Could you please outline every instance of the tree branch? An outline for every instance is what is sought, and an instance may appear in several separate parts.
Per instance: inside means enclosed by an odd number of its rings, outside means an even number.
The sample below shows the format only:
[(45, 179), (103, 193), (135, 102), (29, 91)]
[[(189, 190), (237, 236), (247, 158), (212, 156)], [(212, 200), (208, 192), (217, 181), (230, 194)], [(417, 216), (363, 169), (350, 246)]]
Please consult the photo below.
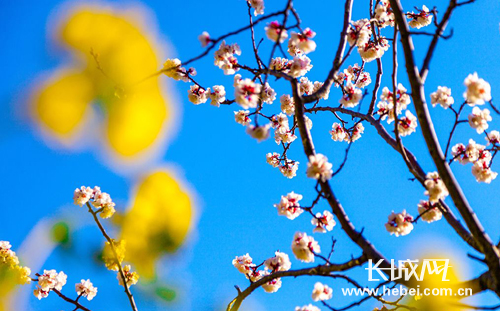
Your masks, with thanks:
[(431, 156), (436, 166), (440, 176), (446, 186), (455, 205), (459, 211), (469, 229), (476, 240), (480, 251), (485, 254), (488, 265), (492, 271), (495, 282), (495, 292), (500, 295), (500, 284), (497, 280), (500, 275), (500, 262), (498, 250), (484, 230), (468, 202), (445, 159), (437, 138), (428, 109), (425, 99), (424, 85), (414, 61), (413, 52), (413, 43), (409, 32), (407, 22), (401, 4), (398, 0), (389, 0), (394, 13), (396, 22), (401, 34), (401, 40), (403, 47), (406, 63), (406, 68), (412, 91), (411, 95), (415, 105), (418, 119), (421, 125), (422, 132)]

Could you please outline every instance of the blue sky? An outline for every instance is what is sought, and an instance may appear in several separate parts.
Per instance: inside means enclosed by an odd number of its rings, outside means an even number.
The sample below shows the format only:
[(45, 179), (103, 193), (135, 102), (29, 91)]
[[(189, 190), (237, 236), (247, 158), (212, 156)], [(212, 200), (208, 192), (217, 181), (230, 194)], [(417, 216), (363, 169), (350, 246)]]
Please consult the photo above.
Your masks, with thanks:
[[(189, 245), (179, 254), (165, 261), (164, 275), (167, 283), (180, 289), (180, 300), (168, 307), (177, 310), (220, 310), (236, 293), (232, 285), (246, 286), (248, 281), (230, 265), (234, 256), (249, 253), (257, 262), (272, 256), (277, 249), (291, 253), (290, 244), (295, 231), (312, 231), (309, 218), (304, 215), (293, 221), (278, 216), (273, 205), (283, 195), (291, 191), (303, 194), (305, 204), (314, 200), (313, 181), (305, 177), (305, 157), (297, 141), (289, 156), (301, 162), (297, 178), (289, 180), (265, 163), (265, 153), (281, 151), (272, 140), (257, 144), (233, 118), (234, 107), (193, 106), (187, 99), (188, 83), (171, 84), (176, 90), (182, 121), (178, 133), (155, 165), (174, 167), (178, 174), (196, 193), (198, 223)], [(40, 219), (48, 217), (66, 217), (75, 211), (70, 202), (73, 189), (82, 184), (99, 185), (120, 202), (127, 202), (139, 173), (125, 174), (109, 168), (95, 150), (72, 151), (48, 146), (27, 119), (20, 117), (25, 92), (40, 73), (55, 68), (66, 60), (49, 45), (46, 25), (63, 7), (60, 1), (34, 1), (0, 3), (2, 82), (0, 86), (0, 104), (3, 110), (0, 135), (2, 212), (5, 220), (0, 228), (0, 240), (8, 240), (17, 248)], [(462, 262), (460, 272), (465, 279), (485, 269), (465, 257), (468, 249), (443, 220), (434, 224), (419, 223), (410, 236), (399, 238), (391, 237), (383, 228), (388, 213), (405, 209), (415, 216), (418, 201), (425, 198), (420, 184), (407, 180), (411, 177), (402, 159), (366, 124), (365, 136), (354, 144), (346, 167), (332, 182), (333, 188), (356, 227), (365, 227), (365, 235), (389, 258), (410, 258), (439, 250)], [(500, 45), (499, 23), (500, 7), (493, 1), (480, 1), (457, 10), (450, 25), (455, 33), (451, 41), (440, 41), (426, 85), (427, 95), (441, 85), (450, 87), (457, 103), (461, 100), (464, 77), (475, 71), (491, 85), (494, 100), (500, 88), (497, 49)], [(124, 7), (141, 4), (149, 13), (151, 27), (162, 41), (175, 47), (170, 55), (187, 59), (202, 52), (196, 37), (205, 30), (216, 36), (247, 23), (245, 0), (208, 5), (204, 0), (187, 1), (99, 2)], [(120, 310), (127, 303), (120, 289), (114, 286), (114, 275), (92, 265), (91, 260), (79, 259), (99, 245), (99, 237), (92, 226), (85, 226), (76, 232), (77, 250), (57, 249), (44, 266), (66, 271), (73, 283), (85, 277), (101, 283), (102, 293), (88, 306), (93, 309)], [(324, 80), (332, 62), (342, 21), (343, 2), (297, 1), (296, 6), (305, 25), (316, 31), (317, 50), (310, 54), (314, 67), (308, 77), (312, 80)], [(489, 185), (475, 183), (469, 166), (453, 165), (454, 171), (471, 204), (495, 242), (500, 233), (496, 199), (500, 188), (498, 179)], [(259, 290), (253, 295), (249, 310), (292, 310), (295, 306), (308, 304), (315, 278), (286, 279), (278, 293), (270, 295)], [(329, 157), (335, 167), (341, 162), (346, 144), (331, 141), (328, 132), (334, 119), (328, 114), (313, 117), (316, 150)], [(200, 82), (207, 85), (225, 84), (229, 91), (232, 80), (214, 66), (211, 55), (195, 64)], [(404, 139), (405, 145), (415, 153), (425, 171), (435, 171), (418, 128), (416, 133)], [(333, 259), (339, 263), (360, 252), (337, 227), (331, 233), (338, 241)], [(452, 116), (450, 112), (438, 108), (431, 110), (441, 143), (447, 138)], [(252, 64), (249, 32), (227, 41), (241, 43), (243, 54), (241, 59)], [(458, 131), (454, 142), (467, 142), (470, 137), (482, 143), (484, 138), (464, 124)], [(41, 303), (30, 297), (31, 310), (69, 307), (53, 297)], [(140, 293), (137, 299), (143, 310), (158, 310), (163, 307)], [(444, 12), (446, 2), (403, 1), (406, 8), (424, 4)], [(415, 39), (417, 64), (421, 64), (429, 37)], [(367, 17), (368, 3), (355, 1), (353, 19)], [(266, 1), (266, 13), (283, 8), (284, 1)], [(329, 250), (330, 235), (314, 235), (324, 250)], [(334, 293), (334, 306), (344, 306), (347, 301), (337, 289)], [(386, 66), (382, 87), (390, 85), (390, 65)], [(275, 85), (279, 95), (291, 92), (282, 82)], [(333, 89), (329, 101), (333, 106), (341, 95)], [(361, 283), (367, 284), (365, 271), (355, 273)], [(307, 267), (302, 263), (292, 259), (292, 268)], [(359, 56), (354, 53), (348, 64), (360, 62)], [(499, 129), (499, 123), (495, 116), (489, 127)], [(83, 213), (73, 222), (87, 224)], [(257, 38), (264, 37), (263, 27), (258, 27)], [(367, 67), (374, 77), (375, 64), (370, 63)], [(265, 54), (271, 45), (267, 40), (262, 48)], [(269, 111), (279, 110), (277, 101)], [(317, 211), (328, 208), (323, 201)], [(362, 310), (379, 305), (368, 303)], [(400, 70), (401, 83), (408, 86)], [(338, 288), (346, 284), (330, 283)], [(392, 30), (386, 30), (387, 36), (392, 36)]]

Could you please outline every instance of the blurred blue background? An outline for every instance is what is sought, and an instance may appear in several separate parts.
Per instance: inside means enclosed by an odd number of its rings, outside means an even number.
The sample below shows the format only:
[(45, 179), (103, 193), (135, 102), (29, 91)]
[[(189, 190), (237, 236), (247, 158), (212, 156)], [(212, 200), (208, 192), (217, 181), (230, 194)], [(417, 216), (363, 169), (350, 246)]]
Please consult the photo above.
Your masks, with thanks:
[[(298, 176), (290, 181), (265, 163), (265, 153), (282, 151), (271, 139), (260, 144), (250, 138), (233, 117), (234, 107), (195, 106), (188, 102), (186, 94), (189, 83), (170, 83), (176, 95), (181, 120), (178, 132), (163, 155), (149, 165), (171, 166), (193, 191), (197, 205), (197, 222), (187, 244), (180, 252), (165, 259), (160, 273), (167, 284), (177, 290), (177, 300), (164, 304), (147, 293), (147, 287), (135, 290), (140, 310), (222, 310), (236, 294), (235, 285), (245, 288), (248, 281), (230, 264), (234, 256), (249, 253), (257, 263), (269, 257), (278, 249), (292, 255), (290, 245), (295, 231), (313, 232), (309, 217), (305, 214), (293, 221), (278, 216), (273, 204), (278, 203), (281, 196), (291, 191), (303, 194), (306, 205), (314, 199), (314, 181), (305, 177), (306, 159), (297, 140), (288, 156), (300, 162)], [(103, 243), (86, 213), (71, 204), (73, 188), (82, 185), (99, 185), (123, 207), (130, 198), (131, 191), (143, 171), (126, 172), (109, 168), (99, 152), (91, 148), (76, 151), (48, 145), (22, 112), (26, 94), (40, 73), (51, 70), (68, 59), (69, 55), (53, 47), (47, 33), (50, 22), (68, 6), (67, 2), (41, 0), (37, 1), (3, 1), (0, 5), (0, 31), (2, 73), (0, 87), (1, 120), (0, 143), (0, 181), (2, 221), (0, 240), (9, 240), (16, 250), (41, 219), (62, 218), (79, 225), (70, 248), (59, 247), (50, 256), (43, 267), (65, 271), (69, 276), (66, 292), (71, 294), (73, 285), (82, 278), (90, 278), (99, 289), (97, 297), (86, 305), (93, 310), (122, 310), (127, 307), (127, 301), (113, 274), (97, 267), (89, 256)], [(483, 272), (485, 267), (465, 257), (471, 250), (456, 235), (444, 220), (431, 224), (420, 222), (409, 236), (397, 238), (386, 233), (384, 225), (390, 212), (405, 210), (415, 216), (424, 191), (418, 183), (410, 181), (411, 176), (402, 160), (377, 134), (369, 125), (365, 125), (365, 134), (352, 148), (347, 166), (332, 182), (333, 188), (352, 221), (389, 258), (401, 259), (414, 258), (429, 252), (450, 255), (461, 278), (466, 279)], [(441, 85), (450, 87), (456, 103), (461, 103), (464, 77), (475, 71), (491, 84), (494, 101), (500, 88), (498, 62), (500, 5), (493, 0), (480, 2), (457, 9), (449, 26), (454, 29), (453, 39), (439, 43), (426, 84), (427, 95)], [(148, 11), (147, 24), (161, 42), (169, 44), (168, 56), (187, 59), (203, 51), (196, 38), (203, 30), (217, 36), (248, 23), (245, 1), (210, 2), (195, 0), (191, 1), (119, 1), (97, 2), (122, 8), (139, 5)], [(295, 1), (304, 25), (316, 31), (317, 50), (310, 54), (314, 67), (308, 76), (311, 81), (323, 80), (331, 66), (338, 40), (343, 14), (343, 1)], [(475, 211), (494, 241), (499, 237), (498, 179), (488, 185), (476, 183), (469, 167), (453, 164), (454, 171)], [(244, 306), (249, 310), (293, 310), (296, 305), (308, 305), (315, 278), (305, 277), (298, 279), (284, 279), (282, 288), (274, 295), (257, 290)], [(334, 120), (330, 114), (312, 116), (316, 150), (328, 156), (335, 168), (343, 160), (345, 144), (332, 141), (328, 133)], [(361, 253), (336, 226), (330, 234), (314, 234), (325, 253), (329, 250), (331, 234), (338, 240), (333, 259), (339, 263)], [(193, 64), (203, 85), (224, 84), (232, 99), (232, 77), (223, 76), (210, 55)], [(418, 130), (403, 142), (416, 155), (426, 172), (435, 170)], [(453, 117), (452, 113), (437, 107), (431, 113), (442, 145), (447, 138)], [(40, 303), (31, 294), (26, 310), (70, 309), (68, 305), (53, 295)], [(240, 43), (243, 52), (239, 62), (253, 64), (249, 32), (227, 40)], [(466, 125), (461, 125), (452, 143), (467, 142), (470, 137), (483, 144), (485, 139)], [(340, 289), (345, 283), (323, 280), (335, 289), (332, 305), (342, 308), (351, 300), (342, 296)], [(436, 6), (442, 14), (448, 4), (444, 1), (404, 1), (404, 6), (410, 10), (414, 6)], [(418, 64), (422, 61), (430, 37), (417, 37), (415, 41)], [(368, 1), (355, 1), (353, 20), (368, 16)], [(283, 9), (285, 1), (266, 1), (266, 13)], [(390, 57), (386, 57), (382, 87), (390, 85)], [(280, 95), (291, 92), (286, 84), (279, 82), (273, 85)], [(353, 274), (362, 284), (369, 285), (365, 270)], [(484, 304), (494, 301), (489, 294), (469, 300)], [(338, 90), (332, 90), (328, 103), (335, 105), (340, 97)], [(271, 44), (266, 38), (262, 45), (262, 52), (268, 55)], [(375, 80), (376, 64), (370, 63), (365, 66)], [(490, 129), (499, 129), (498, 117), (494, 114)], [(362, 62), (356, 52), (346, 65)], [(292, 269), (308, 266), (292, 258)], [(372, 309), (380, 304), (369, 302), (357, 309)], [(267, 111), (275, 114), (279, 108), (278, 99)], [(257, 27), (257, 39), (265, 37), (262, 24)], [(400, 70), (400, 82), (409, 89), (404, 73)], [(388, 37), (392, 37), (392, 27), (382, 30)], [(329, 208), (323, 201), (317, 211)], [(401, 68), (405, 62), (400, 54)], [(425, 31), (434, 31), (430, 25)]]

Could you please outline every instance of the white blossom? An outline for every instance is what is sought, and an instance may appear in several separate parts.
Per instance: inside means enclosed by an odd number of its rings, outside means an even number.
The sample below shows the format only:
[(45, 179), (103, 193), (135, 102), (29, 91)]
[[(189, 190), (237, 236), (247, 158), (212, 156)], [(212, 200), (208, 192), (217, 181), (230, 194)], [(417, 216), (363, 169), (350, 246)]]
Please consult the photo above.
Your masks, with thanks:
[(308, 305), (306, 305), (301, 307), (297, 307), (296, 306), (295, 311), (319, 311), (321, 310), (317, 307), (311, 304)]
[(87, 298), (88, 301), (92, 300), (97, 294), (97, 287), (94, 287), (91, 281), (89, 280), (84, 280), (82, 279), (80, 283), (75, 284), (75, 289), (78, 295)]
[(278, 209), (278, 214), (286, 217), (291, 220), (292, 220), (299, 216), (304, 210), (300, 207), (299, 201), (303, 198), (301, 194), (297, 194), (292, 191), (285, 196), (281, 196), (281, 199), (279, 203), (274, 205)]
[(250, 273), (251, 269), (257, 265), (253, 264), (252, 259), (248, 253), (247, 254), (240, 256), (236, 256), (236, 257), (232, 262), (233, 266), (238, 269), (238, 271), (246, 275)]
[(424, 183), (427, 190), (424, 193), (424, 195), (428, 195), (430, 203), (435, 203), (442, 199), (443, 200), (449, 195), (448, 191), (444, 183), (439, 176), (438, 172), (431, 172), (426, 175), (426, 179)]
[(497, 177), (498, 173), (492, 171), (489, 165), (486, 161), (476, 161), (472, 167), (472, 173), (475, 177), (477, 182), (483, 182), (488, 184)]
[(452, 153), (453, 159), (454, 161), (458, 161), (462, 164), (465, 164), (469, 162), (469, 159), (465, 152), (466, 150), (465, 144), (459, 143), (452, 147)]
[(490, 116), (490, 112), (487, 108), (482, 110), (477, 107), (474, 107), (471, 114), (468, 117), (469, 125), (476, 130), (478, 134), (482, 134), (489, 126), (487, 122), (492, 121), (492, 117)]
[[(407, 95), (407, 90), (400, 82), (397, 87), (396, 94), (397, 111), (398, 115), (404, 110), (408, 108), (406, 107), (411, 103), (411, 99), (410, 97), (408, 93)], [(393, 92), (388, 89), (390, 88), (384, 87), (382, 91), (381, 98), (381, 100), (391, 104), (394, 104), (394, 96)]]
[(326, 233), (327, 231), (331, 231), (336, 224), (335, 220), (333, 218), (333, 214), (328, 211), (324, 211), (323, 214), (319, 213), (318, 213), (312, 218), (311, 223), (315, 227), (313, 231), (313, 232)]
[(485, 138), (488, 143), (495, 144), (500, 144), (500, 132), (496, 130), (490, 131), (492, 132), (487, 133), (487, 137)]
[(206, 47), (211, 41), (211, 40), (210, 36), (208, 32), (204, 31), (203, 33), (198, 36), (198, 40), (200, 41), (202, 47)]
[(276, 98), (276, 92), (270, 86), (267, 82), (264, 85), (261, 98), (262, 102), (269, 104), (272, 104)]
[(335, 141), (339, 141), (341, 142), (345, 140), (348, 140), (348, 135), (342, 125), (336, 122), (332, 124), (332, 129), (329, 133), (331, 134), (333, 140)]
[(313, 301), (321, 301), (328, 300), (332, 298), (333, 290), (328, 286), (319, 282), (315, 283), (314, 288), (312, 293), (312, 297)]
[(398, 126), (398, 131), (401, 136), (406, 136), (416, 131), (417, 124), (417, 120), (415, 116), (408, 110), (406, 110), (405, 116), (399, 119)]
[(285, 253), (277, 251), (276, 253), (275, 251), (275, 256), (265, 260), (264, 264), (266, 268), (273, 272), (284, 271), (289, 271), (291, 267), (291, 263), (289, 259), (289, 256)]
[(279, 154), (275, 152), (273, 153), (267, 153), (266, 155), (266, 159), (267, 163), (271, 165), (271, 166), (276, 168), (277, 167), (280, 165), (280, 154)]
[(300, 55), (302, 56), (295, 56), (291, 62), (289, 70), (289, 75), (295, 78), (297, 78), (303, 76), (309, 71), (310, 71), (312, 67), (310, 58), (304, 55)]
[(263, 126), (258, 126), (248, 125), (247, 128), (247, 132), (251, 137), (257, 139), (259, 143), (260, 142), (269, 138), (269, 132), (270, 126), (271, 125), (267, 124)]
[(254, 15), (256, 16), (265, 14), (264, 13), (264, 1), (262, 0), (247, 0), (247, 1), (254, 10)]
[(285, 132), (275, 131), (275, 142), (278, 144), (284, 143), (283, 144), (294, 142), (293, 141), (298, 137), (289, 130), (288, 130)]
[(362, 98), (362, 93), (361, 89), (357, 88), (350, 82), (348, 82), (344, 88), (345, 93), (343, 95), (339, 102), (341, 104), (345, 107), (351, 108), (357, 106)]
[(49, 294), (49, 291), (46, 291), (42, 290), (38, 285), (35, 290), (33, 292), (34, 296), (40, 300), (43, 298), (47, 298)]
[(449, 107), (454, 103), (454, 99), (451, 95), (451, 89), (447, 87), (438, 86), (437, 92), (431, 93), (431, 103), (434, 107), (438, 104), (442, 106), (445, 110)]
[(356, 87), (361, 88), (363, 88), (367, 86), (371, 83), (371, 78), (369, 73), (364, 71), (357, 63), (353, 65), (350, 65), (348, 68), (344, 70), (344, 76), (349, 80), (354, 83)]
[(383, 37), (379, 37), (378, 43), (375, 43), (375, 42), (371, 40), (362, 46), (358, 46), (358, 51), (364, 62), (370, 62), (374, 60), (382, 57), (385, 52), (389, 49), (389, 44), (387, 40)]
[(301, 261), (306, 262), (314, 262), (315, 257), (314, 254), (320, 253), (320, 248), (319, 244), (315, 241), (313, 237), (307, 235), (306, 233), (296, 232), (292, 244), (292, 250), (296, 258)]
[(185, 68), (181, 67), (181, 63), (182, 64), (180, 60), (176, 58), (172, 59), (167, 59), (163, 66), (163, 70), (164, 74), (171, 78), (172, 78), (177, 81), (182, 81), (187, 82), (189, 81), (188, 76), (188, 72)]
[(421, 200), (419, 204), (418, 205), (418, 211), (420, 215), (422, 220), (427, 222), (429, 223), (440, 220), (442, 217), (442, 213), (439, 208), (439, 203), (432, 203), (428, 201)]
[(272, 124), (272, 126), (277, 132), (281, 132), (283, 133), (289, 130), (289, 124), (287, 116), (283, 113), (279, 113), (279, 114), (273, 116), (271, 120)]
[(394, 107), (393, 102), (389, 103), (385, 101), (382, 101), (377, 104), (378, 111), (377, 109), (377, 114), (381, 116), (381, 120), (385, 120), (386, 119), (389, 124), (393, 122), (395, 119), (394, 111)]
[(95, 187), (94, 190), (94, 199), (91, 204), (95, 207), (100, 209), (100, 217), (104, 218), (105, 219), (111, 217), (115, 212), (115, 204), (112, 200), (109, 194), (105, 192), (102, 192), (99, 187)]
[[(269, 293), (273, 293), (275, 292), (281, 287), (282, 283), (281, 278), (277, 278), (262, 284), (262, 288), (263, 288), (265, 292)], [(266, 271), (264, 271), (263, 274), (263, 276), (267, 275), (270, 273)]]
[(126, 264), (123, 268), (123, 273), (125, 281), (124, 283), (124, 281), (120, 273), (117, 274), (117, 279), (119, 283), (120, 286), (124, 286), (125, 288), (125, 283), (127, 287), (137, 284), (138, 280), (139, 280), (139, 276), (136, 272), (132, 271), (131, 270), (131, 266)]
[(405, 210), (400, 213), (396, 213), (392, 212), (388, 217), (388, 221), (385, 225), (386, 229), (389, 233), (394, 234), (396, 237), (408, 235), (413, 229), (413, 218), (411, 215), (407, 214)]
[(272, 58), (269, 68), (272, 70), (281, 71), (282, 71), (285, 73), (289, 73), (289, 70), (292, 63), (293, 62), (285, 58), (280, 57), (279, 57)]
[(190, 89), (188, 91), (188, 97), (189, 101), (196, 105), (198, 105), (206, 102), (208, 98), (208, 91), (204, 89), (197, 85), (191, 85)]
[(302, 32), (303, 33), (291, 32), (291, 35), (288, 46), (289, 46), (289, 53), (294, 56), (302, 53), (307, 54), (314, 51), (316, 48), (316, 43), (311, 39), (315, 37), (316, 33), (309, 28), (305, 28)]
[(6, 250), (10, 250), (12, 246), (11, 246), (10, 242), (6, 241), (0, 241), (0, 251)]
[(234, 55), (241, 55), (241, 51), (238, 44), (234, 44), (228, 45), (223, 40), (219, 48), (214, 55), (214, 64), (218, 67), (223, 70), (225, 75), (233, 75), (237, 70), (238, 72), (239, 68), (235, 66), (239, 63)]
[(327, 157), (321, 154), (317, 154), (309, 156), (309, 160), (306, 173), (309, 178), (313, 178), (325, 182), (330, 179), (333, 173), (332, 169), (332, 164), (328, 162)]
[(491, 101), (491, 88), (489, 83), (482, 79), (478, 77), (477, 73), (472, 74), (468, 74), (470, 75), (465, 79), (464, 84), (467, 88), (463, 95), (467, 102), (470, 106), (479, 105), (483, 105), (487, 101)]
[(284, 143), (284, 144), (293, 142), (298, 137), (289, 130), (285, 131), (287, 132), (282, 132), (276, 131), (275, 134), (275, 142), (278, 144)]
[(235, 74), (233, 80), (233, 86), (236, 88), (242, 80), (242, 76), (239, 74)]
[(293, 99), (294, 98), (287, 94), (285, 94), (280, 97), (281, 109), (285, 114), (289, 115), (289, 116), (294, 114), (295, 112), (295, 104)]
[(210, 88), (206, 91), (208, 91), (208, 95), (211, 101), (211, 105), (218, 107), (220, 106), (220, 104), (226, 100), (226, 93), (225, 89), (223, 85), (216, 85), (211, 88), (210, 90)]
[(426, 26), (430, 25), (432, 21), (433, 15), (431, 14), (430, 13), (428, 8), (424, 5), (423, 5), (422, 9), (417, 11), (419, 12), (417, 13), (412, 12), (406, 14), (408, 18), (412, 18), (411, 19), (408, 23), (410, 27), (419, 29)]
[(247, 126), (251, 121), (249, 117), (248, 118), (249, 112), (248, 110), (239, 110), (241, 111), (236, 111), (234, 112), (235, 120), (238, 123), (242, 125)]
[(467, 147), (460, 143), (452, 147), (452, 154), (455, 161), (459, 161), (462, 164), (473, 163), (479, 160), (489, 162), (491, 159), (491, 154), (486, 150), (484, 145), (477, 144), (473, 139), (470, 139)]
[(299, 162), (297, 161), (290, 161), (281, 166), (280, 167), (279, 169), (282, 174), (286, 177), (290, 179), (296, 176), (296, 173), (298, 169), (298, 166)]
[(94, 197), (92, 203), (93, 206), (99, 208), (112, 203), (112, 200), (109, 194), (105, 192), (102, 192), (99, 187), (95, 187), (94, 190)]
[(235, 100), (241, 107), (245, 109), (252, 108), (256, 108), (258, 105), (260, 92), (261, 90), (261, 85), (256, 83), (250, 79), (246, 78), (241, 80), (236, 84), (235, 91)]
[(372, 34), (370, 22), (368, 19), (361, 19), (350, 23), (347, 33), (347, 39), (350, 46), (356, 45), (357, 46), (364, 46), (369, 40)]
[(43, 292), (48, 292), (53, 289), (60, 291), (62, 288), (66, 283), (67, 279), (67, 275), (63, 272), (62, 271), (58, 273), (56, 270), (44, 270), (44, 273), (38, 277), (38, 284)]
[(337, 72), (334, 76), (334, 85), (337, 87), (341, 86), (339, 85), (344, 85), (345, 82), (351, 81), (352, 78), (350, 74), (345, 70), (342, 72)]
[(283, 43), (288, 37), (288, 34), (286, 29), (282, 29), (282, 25), (277, 21), (274, 21), (270, 23), (265, 27), (266, 35), (271, 41), (276, 42), (277, 42), (279, 37), (279, 43)]
[(394, 14), (390, 6), (389, 0), (381, 0), (377, 5), (375, 9), (375, 18), (377, 21), (380, 28), (384, 28), (388, 26), (394, 26), (395, 19)]
[(289, 127), (288, 119), (286, 115), (284, 113), (280, 113), (277, 115), (273, 116), (272, 121), (273, 128), (275, 128), (275, 141), (277, 144), (284, 143), (290, 143), (294, 141), (297, 137), (297, 136), (293, 134)]
[(299, 93), (308, 95), (312, 94), (314, 87), (313, 83), (306, 77), (301, 77), (299, 81)]
[(270, 273), (266, 270), (263, 270), (259, 271), (251, 269), (250, 272), (247, 273), (247, 277), (250, 281), (255, 282), (259, 280), (264, 276), (269, 274)]
[(363, 123), (358, 122), (354, 127), (349, 138), (349, 142), (351, 143), (361, 138), (361, 134), (364, 133), (364, 126), (361, 124)]
[(85, 204), (91, 199), (93, 198), (93, 195), (94, 191), (89, 187), (82, 186), (83, 187), (75, 189), (73, 198), (75, 206), (76, 205), (82, 206)]

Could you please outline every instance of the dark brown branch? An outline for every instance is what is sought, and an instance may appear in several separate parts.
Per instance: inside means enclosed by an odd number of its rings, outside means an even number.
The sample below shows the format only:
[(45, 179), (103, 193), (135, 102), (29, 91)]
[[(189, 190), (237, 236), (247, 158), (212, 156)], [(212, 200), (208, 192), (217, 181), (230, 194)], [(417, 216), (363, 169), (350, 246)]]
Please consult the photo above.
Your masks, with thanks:
[(227, 311), (237, 311), (244, 299), (250, 295), (255, 290), (264, 284), (275, 279), (285, 277), (312, 276), (329, 276), (331, 272), (337, 272), (346, 271), (358, 266), (362, 265), (367, 261), (367, 257), (363, 254), (362, 256), (352, 259), (345, 263), (341, 264), (329, 264), (297, 270), (293, 270), (277, 272), (268, 275), (253, 283), (243, 291), (239, 292), (237, 297), (228, 304)]
[[(443, 34), (448, 23), (454, 10), (457, 6), (457, 0), (450, 0), (448, 7), (440, 23), (439, 23), (432, 40), (430, 44), (419, 73), (421, 78), (422, 82), (425, 82), (429, 69), (430, 63), (440, 37), (443, 37)], [(436, 22), (436, 17), (435, 20)]]
[(485, 254), (488, 265), (492, 271), (492, 274), (495, 281), (495, 292), (500, 296), (500, 284), (498, 281), (500, 274), (500, 262), (498, 250), (484, 230), (482, 226), (468, 202), (443, 155), (440, 145), (435, 132), (425, 99), (424, 85), (414, 61), (413, 50), (413, 43), (408, 28), (407, 22), (402, 9), (401, 4), (398, 0), (389, 0), (394, 13), (396, 22), (401, 34), (401, 40), (403, 47), (406, 63), (406, 68), (412, 91), (411, 94), (417, 112), (417, 116), (421, 126), (422, 132), (431, 156), (437, 168), (439, 174), (444, 183), (447, 188), (454, 203), (472, 234), (476, 240), (480, 251)]
[(125, 287), (125, 292), (128, 298), (133, 311), (138, 311), (134, 298), (127, 284), (127, 279), (123, 270), (121, 262), (119, 261), (117, 252), (114, 245), (114, 241), (107, 233), (100, 221), (97, 214), (99, 212), (94, 212), (91, 205), (87, 201), (87, 206), (89, 211), (92, 215), (102, 234), (105, 238), (107, 242), (108, 242), (113, 253), (114, 258), (119, 270), (119, 273), (123, 283), (124, 289)]
[[(308, 96), (304, 97), (304, 103), (309, 103), (314, 102), (322, 98), (327, 92), (330, 88), (334, 81), (334, 78), (343, 63), (344, 57), (343, 57), (347, 42), (347, 33), (351, 19), (352, 9), (353, 0), (349, 0), (345, 2), (344, 16), (343, 27), (340, 37), (339, 45), (337, 49), (336, 55), (333, 62), (333, 65), (326, 79), (320, 89)], [(353, 50), (353, 46), (349, 50), (348, 54)], [(349, 57), (347, 55), (345, 58)]]
[[(76, 310), (80, 309), (84, 311), (91, 311), (91, 310), (85, 307), (78, 302), (78, 299), (76, 300), (74, 300), (66, 296), (56, 289), (51, 289), (51, 291), (52, 291), (65, 301), (74, 305)], [(79, 298), (81, 296), (77, 297)]]

